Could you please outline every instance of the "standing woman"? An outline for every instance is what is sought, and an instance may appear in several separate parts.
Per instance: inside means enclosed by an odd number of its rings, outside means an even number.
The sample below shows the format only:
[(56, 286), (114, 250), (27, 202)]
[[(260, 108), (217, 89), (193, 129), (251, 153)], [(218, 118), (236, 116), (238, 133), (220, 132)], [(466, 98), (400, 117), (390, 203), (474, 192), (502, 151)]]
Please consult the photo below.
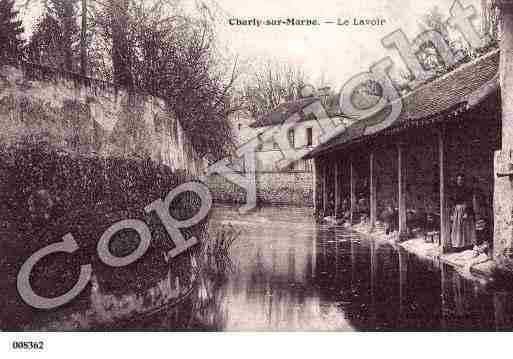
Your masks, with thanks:
[(451, 244), (453, 249), (460, 250), (471, 248), (475, 245), (476, 241), (474, 212), (473, 205), (473, 190), (465, 185), (465, 175), (461, 173), (456, 176), (456, 186), (453, 191), (452, 197), (453, 207), (451, 219), (452, 220), (451, 231)]

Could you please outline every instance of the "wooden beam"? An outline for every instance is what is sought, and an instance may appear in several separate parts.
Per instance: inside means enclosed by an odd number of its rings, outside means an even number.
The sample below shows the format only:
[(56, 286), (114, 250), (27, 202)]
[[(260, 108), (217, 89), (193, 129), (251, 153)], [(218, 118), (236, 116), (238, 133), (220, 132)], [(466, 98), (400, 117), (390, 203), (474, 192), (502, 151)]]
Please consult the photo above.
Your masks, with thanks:
[(437, 133), (438, 146), (439, 168), (439, 184), (440, 216), (440, 240), (443, 254), (449, 248), (450, 238), (449, 228), (450, 224), (450, 219), (449, 210), (447, 204), (446, 192), (445, 187), (445, 179), (447, 174), (446, 167), (446, 151), (445, 130), (441, 128)]
[(398, 146), (398, 192), (399, 214), (399, 239), (402, 240), (407, 237), (406, 206), (406, 160), (404, 148), (404, 145), (400, 143)]
[(350, 207), (350, 219), (351, 225), (354, 224), (356, 212), (356, 177), (355, 179), (356, 175), (354, 164), (354, 160), (351, 156), (350, 163)]
[(370, 232), (374, 232), (377, 218), (377, 202), (376, 181), (377, 183), (376, 174), (376, 168), (375, 153), (371, 151), (370, 156), (370, 196)]
[(334, 216), (337, 217), (340, 205), (341, 198), (340, 173), (340, 161), (336, 160), (335, 163), (335, 169), (334, 184), (335, 188), (334, 189), (335, 193), (334, 194), (335, 198), (334, 203), (335, 206), (334, 211)]

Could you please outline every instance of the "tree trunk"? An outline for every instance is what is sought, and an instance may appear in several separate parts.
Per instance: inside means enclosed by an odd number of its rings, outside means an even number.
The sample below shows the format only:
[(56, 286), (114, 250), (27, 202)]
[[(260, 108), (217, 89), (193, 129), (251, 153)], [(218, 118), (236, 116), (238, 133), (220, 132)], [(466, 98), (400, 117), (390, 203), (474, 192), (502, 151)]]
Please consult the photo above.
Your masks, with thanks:
[(112, 58), (114, 78), (114, 82), (122, 86), (131, 87), (133, 84), (133, 80), (130, 68), (130, 57), (127, 34), (126, 30), (128, 25), (128, 18), (129, 0), (110, 0), (110, 12), (112, 36)]
[(80, 44), (81, 48), (80, 61), (80, 70), (82, 76), (87, 76), (87, 50), (86, 46), (87, 46), (86, 42), (87, 28), (87, 0), (82, 0), (82, 4), (81, 27), (81, 33)]
[(64, 39), (64, 69), (67, 71), (73, 71), (73, 61), (72, 40), (73, 24), (74, 20), (73, 3), (71, 2), (63, 2), (64, 10), (64, 21), (63, 25)]
[(481, 0), (482, 20), (482, 31), (484, 36), (488, 35), (490, 32), (490, 15), (491, 15), (489, 10), (488, 3), (489, 0)]

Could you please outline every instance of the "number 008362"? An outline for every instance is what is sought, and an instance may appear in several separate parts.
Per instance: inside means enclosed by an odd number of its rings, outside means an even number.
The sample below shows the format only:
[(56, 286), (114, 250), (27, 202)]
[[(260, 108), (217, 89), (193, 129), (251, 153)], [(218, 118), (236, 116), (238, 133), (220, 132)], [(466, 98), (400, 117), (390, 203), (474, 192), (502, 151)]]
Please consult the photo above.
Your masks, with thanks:
[(27, 341), (14, 341), (12, 344), (13, 349), (33, 350), (40, 350), (44, 349), (44, 343), (41, 341), (37, 342)]

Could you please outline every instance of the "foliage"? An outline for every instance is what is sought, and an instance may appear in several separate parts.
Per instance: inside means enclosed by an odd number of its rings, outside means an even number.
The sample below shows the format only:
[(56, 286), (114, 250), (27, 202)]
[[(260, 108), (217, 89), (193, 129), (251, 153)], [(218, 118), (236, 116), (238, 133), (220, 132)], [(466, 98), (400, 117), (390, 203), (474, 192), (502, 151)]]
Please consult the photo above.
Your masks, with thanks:
[(20, 36), (24, 31), (21, 20), (16, 20), (18, 13), (19, 12), (14, 10), (14, 0), (0, 0), (0, 61), (4, 61), (8, 58), (17, 58), (22, 54), (22, 50), (24, 43)]
[(490, 36), (492, 41), (494, 42), (498, 41), (499, 15), (499, 10), (497, 6), (497, 2), (494, 0), (481, 0), (482, 18), (482, 34)]
[[(21, 303), (16, 291), (16, 275), (23, 261), (42, 247), (58, 241), (67, 233), (72, 233), (80, 248), (75, 254), (50, 257), (34, 269), (31, 282), (38, 293), (51, 297), (60, 295), (75, 283), (81, 263), (91, 263), (96, 277), (103, 291), (112, 294), (140, 293), (155, 285), (156, 280), (169, 271), (169, 264), (163, 255), (174, 247), (163, 225), (154, 213), (149, 214), (144, 211), (145, 206), (159, 198), (164, 198), (170, 190), (190, 179), (183, 172), (174, 173), (167, 167), (151, 161), (137, 161), (120, 158), (80, 157), (54, 150), (45, 142), (30, 144), (25, 143), (0, 149), (0, 170), (2, 174), (0, 198), (0, 250), (3, 254), (0, 260), (0, 268), (3, 274), (0, 285), (4, 294), (0, 300), (0, 305), (17, 316), (1, 317), (2, 325), (9, 326), (9, 318), (16, 327), (32, 320), (33, 311)], [(117, 268), (106, 267), (98, 258), (96, 247), (98, 241), (105, 230), (114, 223), (127, 219), (140, 219), (147, 223), (152, 235), (152, 241), (144, 260), (138, 261), (127, 267)], [(191, 218), (201, 205), (196, 198), (186, 193), (174, 200), (170, 209), (172, 216), (176, 218)], [(191, 286), (190, 255), (181, 255), (173, 259), (173, 274), (179, 276), (183, 285)], [(134, 246), (134, 232), (121, 232), (113, 238), (111, 251), (121, 254)], [(187, 239), (194, 235), (202, 242), (206, 234), (207, 217), (201, 223), (181, 231)], [(77, 305), (89, 305), (89, 292), (85, 290), (76, 301)], [(199, 251), (199, 245), (192, 250)]]
[[(184, 11), (181, 0), (170, 1), (158, 0), (150, 2), (139, 0), (87, 0), (87, 41), (88, 69), (90, 74), (126, 87), (145, 91), (165, 100), (172, 115), (178, 119), (200, 155), (209, 155), (213, 160), (224, 156), (233, 149), (232, 135), (227, 117), (236, 110), (232, 95), (234, 83), (237, 77), (236, 60), (224, 58), (218, 48), (215, 27), (215, 11), (202, 1), (198, 1), (194, 16)], [(80, 50), (80, 32), (77, 25), (77, 0), (71, 3), (66, 0), (42, 0), (47, 12), (40, 20), (31, 41), (30, 54), (33, 61), (66, 68), (78, 72), (78, 63), (83, 54)], [(71, 41), (66, 40), (71, 33)]]
[[(125, 1), (112, 12), (112, 4), (106, 7), (95, 9), (95, 24), (101, 46), (109, 52), (112, 60), (104, 70), (114, 81), (132, 85), (145, 90), (162, 98), (167, 102), (168, 108), (181, 122), (184, 129), (192, 140), (194, 146), (201, 155), (207, 154), (216, 159), (225, 155), (232, 147), (231, 131), (227, 118), (234, 110), (232, 95), (233, 85), (237, 76), (236, 66), (223, 59), (216, 46), (215, 26), (210, 13), (203, 6), (197, 10), (197, 16), (192, 16), (182, 11), (180, 1), (171, 2), (157, 1), (149, 5), (141, 1)], [(116, 36), (121, 36), (124, 47), (120, 48)], [(123, 33), (118, 31), (118, 22), (123, 24)]]
[[(447, 22), (444, 18), (438, 7), (433, 7), (420, 19), (419, 26), (422, 31), (434, 30), (440, 34), (448, 45), (453, 54), (459, 54), (462, 58), (454, 65), (447, 65), (432, 42), (428, 42), (423, 45), (418, 53), (418, 57), (421, 64), (425, 69), (434, 73), (434, 77), (429, 81), (432, 81), (453, 70), (462, 64), (469, 62), (497, 48), (497, 39), (498, 13), (490, 0), (482, 0), (482, 11), (483, 34), (489, 34), (489, 41), (482, 48), (476, 49), (472, 48), (463, 37), (455, 37), (449, 30)], [(396, 81), (396, 84), (401, 83), (398, 87), (406, 92), (412, 91), (406, 83), (413, 81), (413, 75), (409, 72), (401, 72), (402, 81)]]
[(30, 61), (52, 67), (78, 72), (78, 60), (80, 30), (77, 24), (77, 0), (47, 0), (45, 3), (45, 12), (39, 20), (36, 26), (27, 49), (27, 54)]
[[(200, 261), (199, 284), (197, 293), (193, 298), (193, 305), (191, 309), (191, 317), (183, 326), (184, 329), (201, 329), (208, 328), (211, 330), (219, 330), (223, 328), (226, 319), (221, 308), (225, 299), (227, 288), (226, 284), (228, 272), (236, 270), (230, 258), (230, 249), (235, 241), (239, 238), (241, 233), (231, 224), (221, 225), (203, 244), (199, 259)], [(183, 322), (180, 317), (178, 322)]]
[(217, 276), (224, 277), (228, 271), (233, 269), (233, 264), (230, 258), (230, 249), (235, 241), (239, 238), (241, 232), (235, 229), (232, 224), (223, 224), (203, 243), (201, 260), (204, 269), (210, 274), (214, 274)]
[(267, 62), (252, 74), (245, 82), (243, 89), (243, 97), (245, 101), (245, 105), (254, 118), (260, 117), (272, 111), (282, 102), (295, 100), (301, 98), (301, 91), (307, 84), (307, 77), (301, 68), (275, 62)]
[[(41, 142), (32, 144), (20, 144), (2, 149), (0, 160), (1, 167), (4, 174), (4, 184), (9, 190), (1, 193), (3, 219), (25, 226), (27, 230), (31, 227), (39, 228), (38, 220), (46, 219), (45, 210), (51, 214), (53, 210), (68, 212), (73, 211), (89, 210), (95, 206), (105, 206), (115, 208), (143, 208), (150, 199), (166, 196), (167, 192), (187, 179), (184, 173), (180, 171), (175, 173), (167, 166), (158, 164), (150, 160), (135, 160), (119, 158), (76, 157), (66, 152), (59, 152), (51, 149), (50, 145)], [(54, 205), (47, 208), (42, 207), (35, 212), (30, 212), (29, 198), (42, 191), (48, 193)]]

